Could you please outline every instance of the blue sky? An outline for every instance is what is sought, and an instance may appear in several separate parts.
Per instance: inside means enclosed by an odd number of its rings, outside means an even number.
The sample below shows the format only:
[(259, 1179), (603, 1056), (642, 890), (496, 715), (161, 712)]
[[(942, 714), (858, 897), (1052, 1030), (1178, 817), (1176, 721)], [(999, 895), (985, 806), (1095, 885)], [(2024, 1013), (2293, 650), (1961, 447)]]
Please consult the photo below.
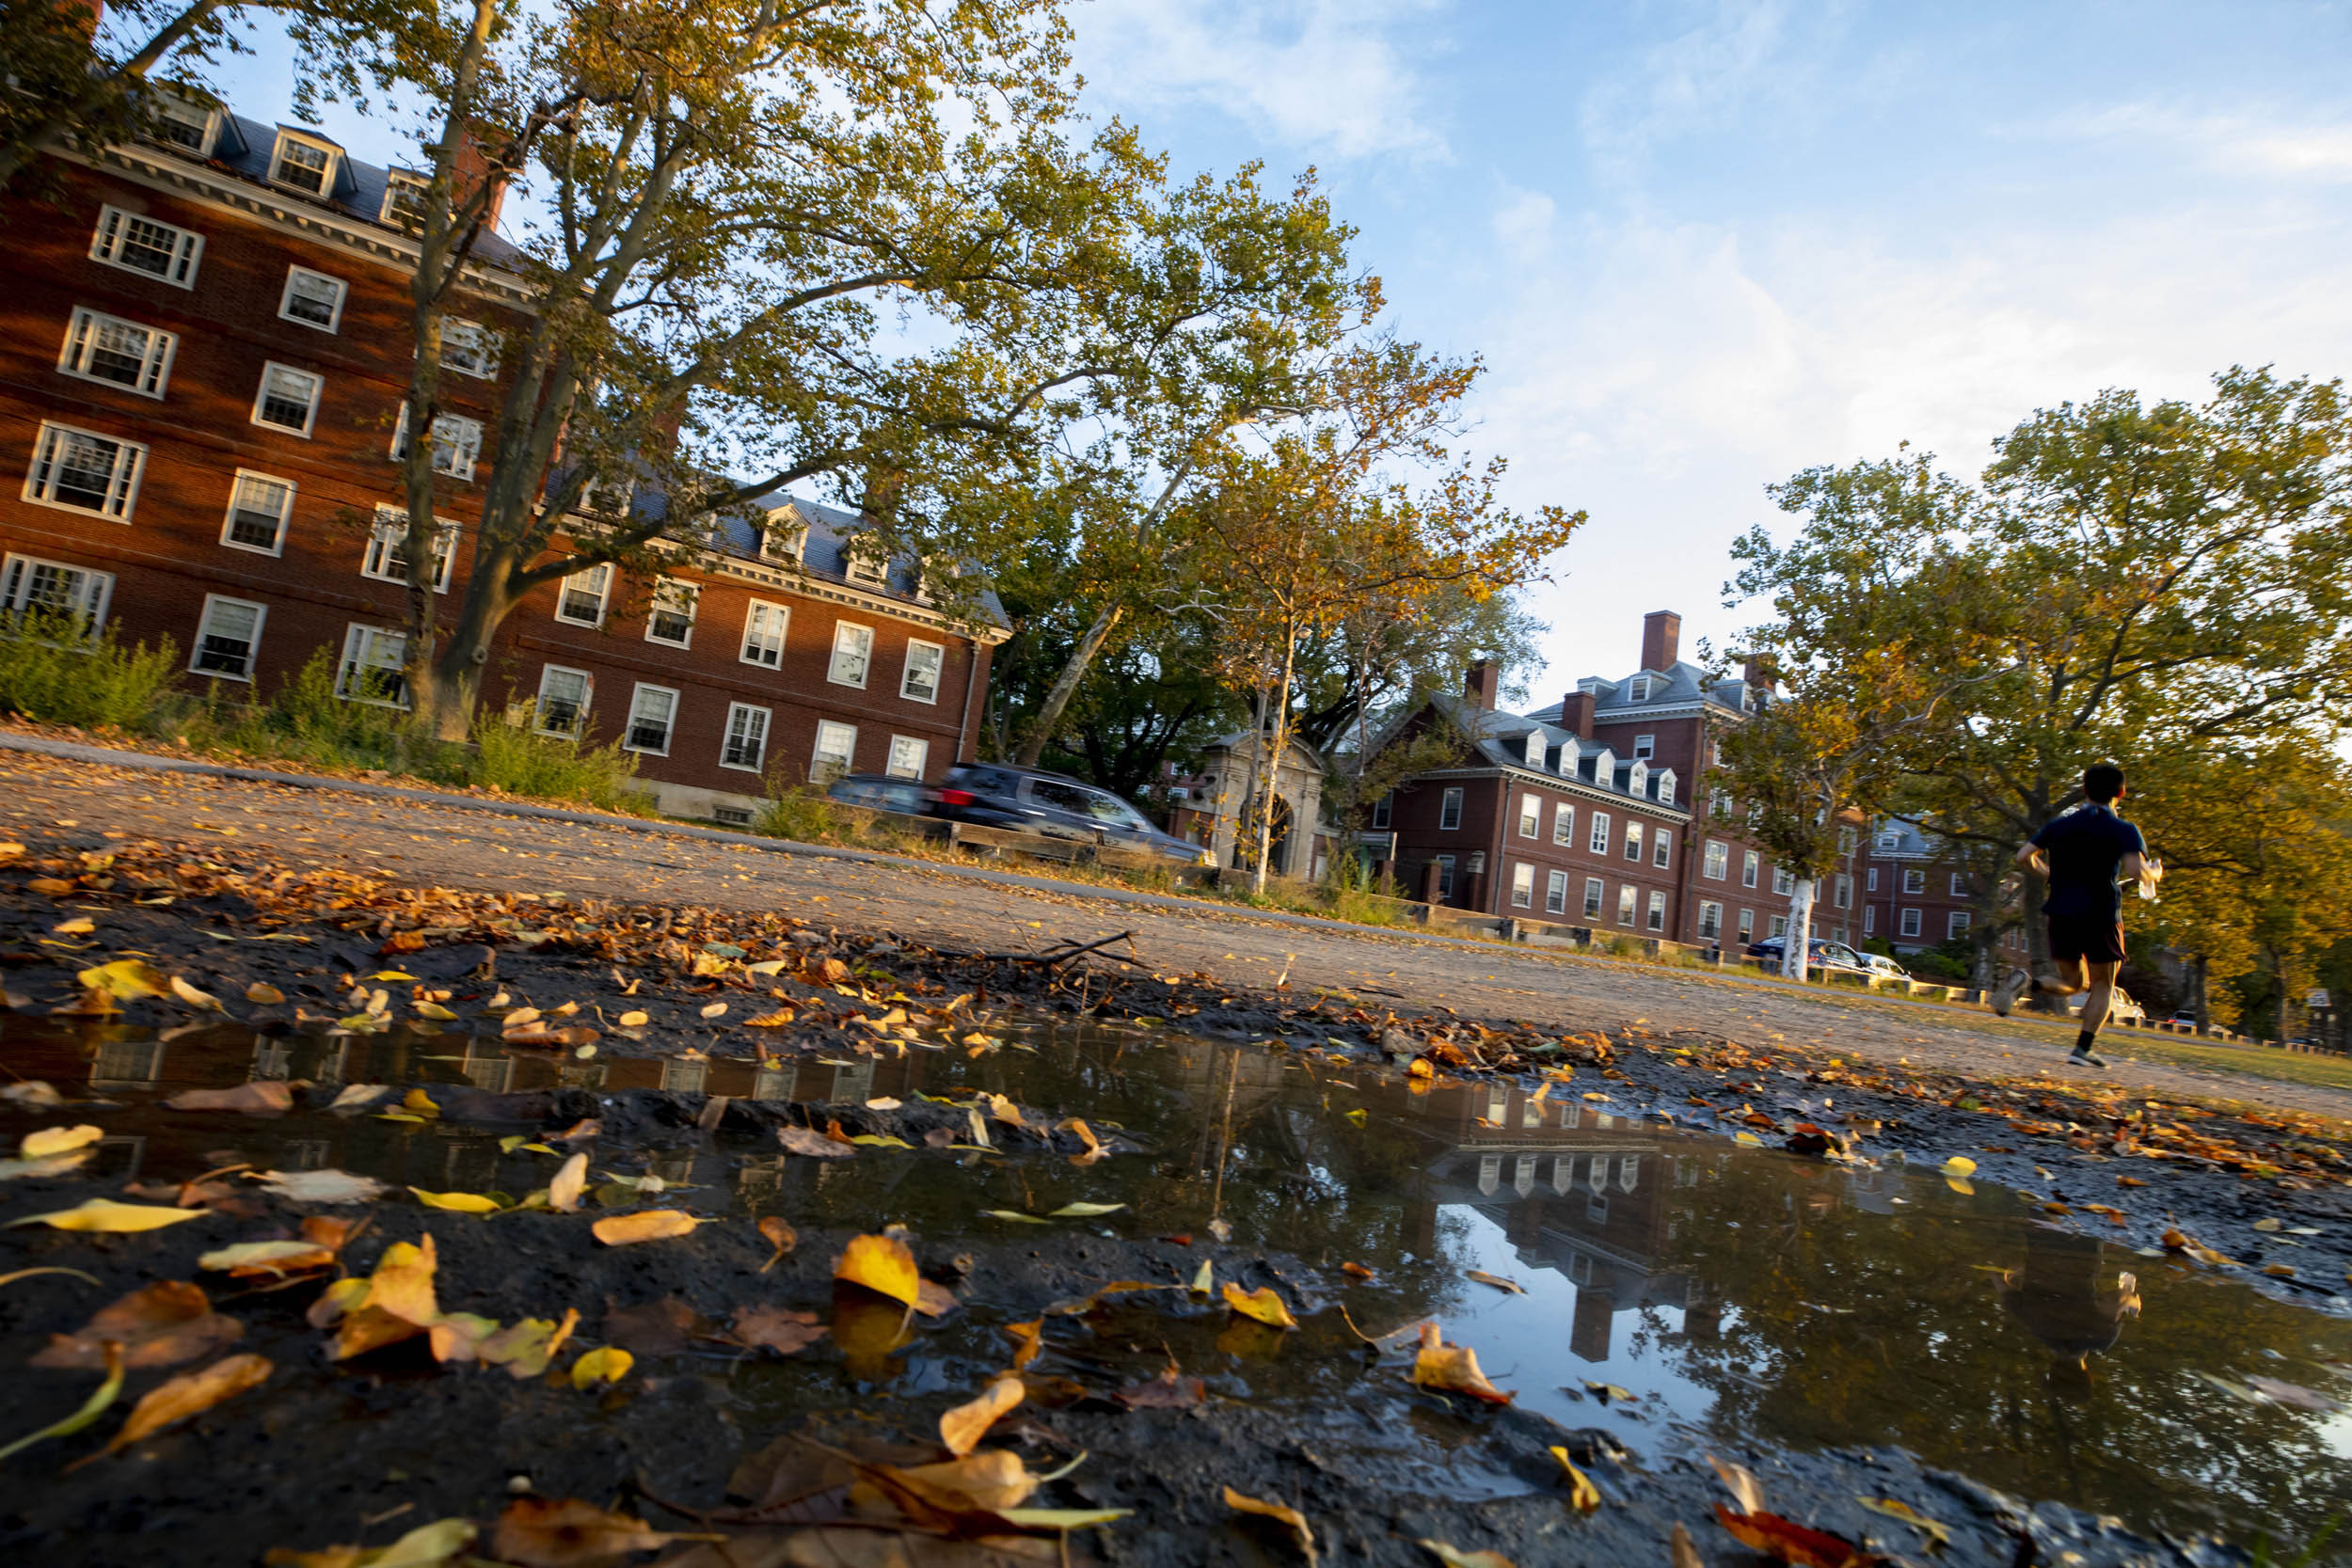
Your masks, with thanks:
[[(1593, 518), (1529, 604), (1549, 626), (1537, 704), (1581, 675), (1630, 671), (1645, 610), (1680, 610), (1687, 652), (1701, 634), (1727, 642), (1755, 614), (1720, 604), (1731, 539), (1777, 516), (1761, 487), (1804, 466), (1888, 454), (1904, 438), (1974, 472), (1993, 437), (2031, 409), (2119, 386), (2191, 398), (2232, 362), (2329, 378), (2352, 366), (2352, 5), (2025, 3), (1511, 3), (1485, 0), (1096, 0), (1073, 8), (1093, 112), (1130, 119), (1186, 169), (1263, 159), (1276, 177), (1315, 165), (1408, 336), (1488, 361), (1472, 444), (1510, 457), (1512, 499), (1587, 508)], [(265, 55), (231, 78), (247, 113), (284, 96), (282, 67)], [(329, 124), (364, 157), (397, 156), (385, 122)]]

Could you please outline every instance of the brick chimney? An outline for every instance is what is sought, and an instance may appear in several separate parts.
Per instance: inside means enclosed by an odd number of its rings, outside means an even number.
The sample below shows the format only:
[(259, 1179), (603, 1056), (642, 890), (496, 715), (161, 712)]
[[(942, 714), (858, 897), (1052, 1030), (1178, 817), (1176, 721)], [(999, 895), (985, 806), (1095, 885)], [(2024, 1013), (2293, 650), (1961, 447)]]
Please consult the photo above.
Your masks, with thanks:
[(1678, 660), (1678, 641), (1680, 620), (1678, 613), (1669, 610), (1652, 611), (1645, 616), (1641, 668), (1645, 671), (1664, 672), (1671, 670)]
[(1499, 669), (1491, 660), (1479, 660), (1470, 665), (1466, 673), (1464, 684), (1464, 696), (1480, 710), (1493, 710), (1496, 705), (1499, 688)]
[(1591, 692), (1577, 690), (1569, 693), (1563, 702), (1559, 727), (1572, 732), (1581, 739), (1592, 739), (1597, 700)]
[(1774, 690), (1776, 683), (1772, 671), (1772, 661), (1770, 654), (1754, 654), (1746, 657), (1743, 665), (1743, 680), (1751, 689), (1768, 692)]
[(505, 173), (495, 169), (480, 140), (469, 131), (462, 131), (451, 168), (453, 203), (462, 204), (476, 190), (487, 185), (488, 193), (483, 226), (485, 231), (496, 231), (509, 179)]

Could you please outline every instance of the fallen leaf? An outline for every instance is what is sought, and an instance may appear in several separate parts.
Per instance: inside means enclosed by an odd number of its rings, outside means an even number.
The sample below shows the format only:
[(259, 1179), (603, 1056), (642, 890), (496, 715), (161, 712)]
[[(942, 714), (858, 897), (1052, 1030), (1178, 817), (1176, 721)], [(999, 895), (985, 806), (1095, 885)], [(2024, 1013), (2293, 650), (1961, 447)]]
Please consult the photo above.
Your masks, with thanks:
[(389, 1190), (386, 1184), (373, 1178), (337, 1169), (324, 1169), (296, 1172), (262, 1172), (256, 1179), (274, 1195), (297, 1202), (348, 1205), (370, 1201)]
[(1017, 1345), (1012, 1367), (1016, 1370), (1025, 1368), (1037, 1358), (1041, 1350), (1042, 1318), (1025, 1323), (1013, 1323), (1001, 1325), (1002, 1331), (1015, 1339)]
[(791, 1225), (781, 1216), (770, 1215), (762, 1218), (758, 1223), (758, 1233), (771, 1244), (773, 1252), (759, 1272), (764, 1273), (771, 1269), (797, 1245), (797, 1235)]
[(786, 1007), (748, 1017), (742, 1021), (743, 1026), (755, 1028), (781, 1028), (790, 1024), (796, 1021), (796, 1012), (793, 1008)]
[(70, 1209), (19, 1218), (0, 1228), (40, 1224), (62, 1230), (116, 1233), (151, 1230), (199, 1217), (211, 1212), (200, 1208), (183, 1209), (121, 1203), (94, 1196)]
[(568, 1157), (551, 1179), (548, 1190), (548, 1201), (549, 1208), (559, 1212), (571, 1212), (577, 1211), (585, 1185), (588, 1159), (585, 1152), (576, 1152)]
[(459, 1016), (444, 1006), (429, 1000), (421, 1000), (414, 1003), (414, 1010), (420, 1017), (436, 1022), (455, 1022)]
[(626, 1350), (613, 1346), (605, 1346), (586, 1352), (573, 1364), (569, 1376), (575, 1389), (584, 1390), (597, 1383), (616, 1383), (633, 1368), (634, 1357)]
[(732, 1337), (744, 1347), (770, 1350), (784, 1355), (795, 1354), (829, 1333), (814, 1312), (798, 1311), (771, 1306), (755, 1306), (739, 1308), (728, 1329)]
[(1351, 1261), (1344, 1261), (1340, 1265), (1343, 1273), (1359, 1279), (1369, 1280), (1376, 1277), (1374, 1270), (1362, 1264)]
[(984, 1210), (979, 1212), (981, 1216), (1011, 1222), (1038, 1225), (1050, 1223), (1043, 1217), (1015, 1211), (1002, 1210)]
[(282, 1081), (263, 1080), (245, 1083), (226, 1089), (190, 1089), (174, 1095), (162, 1101), (167, 1108), (178, 1111), (230, 1111), (260, 1116), (278, 1116), (292, 1107), (292, 1087)]
[(263, 982), (257, 981), (249, 984), (245, 992), (245, 999), (251, 1003), (267, 1006), (282, 1004), (285, 1000), (284, 993), (275, 987)]
[(1863, 1508), (1901, 1521), (1916, 1528), (1931, 1538), (1932, 1549), (1939, 1550), (1948, 1547), (1951, 1542), (1951, 1533), (1947, 1526), (1918, 1513), (1908, 1505), (1897, 1499), (1859, 1497), (1855, 1499)]
[(777, 1140), (788, 1152), (819, 1159), (841, 1159), (852, 1157), (856, 1151), (851, 1145), (836, 1142), (811, 1129), (789, 1125), (776, 1128)]
[(1270, 1326), (1287, 1330), (1297, 1328), (1298, 1324), (1278, 1293), (1270, 1287), (1263, 1287), (1252, 1292), (1243, 1292), (1236, 1284), (1229, 1281), (1223, 1288), (1220, 1297), (1230, 1308), (1245, 1317)]
[(2307, 1387), (2265, 1376), (2249, 1375), (2244, 1380), (2247, 1386), (2279, 1403), (2324, 1414), (2330, 1414), (2345, 1408), (2341, 1402)]
[(649, 1022), (649, 1013), (640, 1008), (622, 1013), (616, 1021), (621, 1027), (642, 1027)]
[(1318, 1554), (1313, 1530), (1300, 1512), (1294, 1508), (1251, 1497), (1238, 1492), (1230, 1486), (1224, 1486), (1223, 1498), (1229, 1508), (1236, 1512), (1274, 1519), (1290, 1528), (1295, 1544), (1311, 1565), (1317, 1561)]
[(1639, 1397), (1619, 1386), (1589, 1380), (1582, 1380), (1586, 1390), (1604, 1402), (1636, 1402)]
[(527, 1495), (514, 1498), (501, 1514), (490, 1549), (496, 1559), (529, 1568), (587, 1568), (633, 1552), (660, 1547), (673, 1539), (671, 1534), (651, 1529), (644, 1521), (577, 1499), (557, 1499)]
[(1744, 1513), (1756, 1513), (1764, 1511), (1764, 1493), (1760, 1482), (1751, 1471), (1736, 1464), (1724, 1462), (1708, 1453), (1707, 1460), (1739, 1505), (1739, 1511)]
[(248, 1353), (230, 1356), (198, 1371), (175, 1377), (144, 1396), (135, 1406), (121, 1430), (108, 1442), (105, 1452), (115, 1452), (160, 1430), (194, 1417), (266, 1381), (275, 1368), (265, 1357)]
[(476, 1340), (471, 1347), (474, 1356), (487, 1364), (503, 1366), (516, 1379), (533, 1378), (544, 1372), (578, 1323), (578, 1310), (568, 1308), (561, 1322), (528, 1317)]
[(47, 1158), (95, 1143), (104, 1135), (98, 1126), (85, 1124), (70, 1127), (62, 1127), (39, 1130), (24, 1136), (20, 1147), (20, 1156), (27, 1160)]
[(137, 1290), (99, 1309), (85, 1327), (73, 1335), (53, 1335), (48, 1345), (31, 1358), (31, 1366), (97, 1370), (106, 1364), (105, 1344), (119, 1344), (127, 1369), (140, 1369), (170, 1366), (213, 1355), (244, 1335), (240, 1322), (214, 1311), (204, 1290), (189, 1282), (161, 1281)]
[(961, 1304), (950, 1291), (931, 1280), (919, 1279), (917, 1299), (913, 1305), (915, 1311), (928, 1317), (938, 1318), (956, 1309)]
[(563, 1132), (554, 1135), (548, 1141), (555, 1143), (564, 1143), (595, 1138), (600, 1134), (600, 1122), (596, 1118), (583, 1118)]
[(1495, 1387), (1480, 1370), (1474, 1351), (1468, 1347), (1443, 1343), (1438, 1323), (1426, 1323), (1420, 1325), (1419, 1348), (1409, 1379), (1414, 1385), (1444, 1391), (1463, 1393), (1489, 1402), (1509, 1403), (1513, 1396)]
[(1127, 1205), (1123, 1203), (1107, 1204), (1089, 1202), (1072, 1202), (1051, 1212), (1047, 1217), (1052, 1218), (1075, 1217), (1094, 1217), (1126, 1209)]
[(1706, 1568), (1686, 1528), (1678, 1522), (1674, 1525), (1669, 1544), (1670, 1557), (1670, 1568)]
[(1838, 1536), (1812, 1529), (1770, 1513), (1738, 1513), (1719, 1502), (1714, 1509), (1720, 1523), (1740, 1542), (1793, 1568), (1856, 1568), (1880, 1560)]
[(599, 1219), (591, 1227), (592, 1234), (604, 1244), (614, 1246), (687, 1235), (700, 1223), (696, 1217), (685, 1212), (673, 1210), (654, 1210)]
[(279, 1276), (334, 1266), (336, 1250), (310, 1241), (279, 1240), (240, 1243), (201, 1254), (197, 1266), (204, 1271), (229, 1271), (233, 1277)]
[(4, 1460), (24, 1449), (52, 1438), (68, 1435), (87, 1428), (115, 1402), (122, 1386), (125, 1370), (120, 1349), (110, 1341), (102, 1347), (105, 1375), (101, 1385), (79, 1409), (55, 1423), (0, 1447), (0, 1460)]
[(1513, 1280), (1480, 1270), (1470, 1270), (1465, 1273), (1468, 1279), (1493, 1287), (1512, 1294), (1526, 1294), (1524, 1288)]
[(180, 1001), (199, 1010), (225, 1012), (223, 1005), (217, 997), (199, 989), (180, 976), (174, 975), (169, 982), (170, 992)]
[(1418, 1544), (1435, 1556), (1448, 1568), (1516, 1568), (1511, 1560), (1493, 1550), (1467, 1551), (1431, 1538), (1420, 1538)]
[(1561, 1466), (1569, 1482), (1571, 1504), (1581, 1512), (1593, 1512), (1599, 1508), (1603, 1500), (1596, 1485), (1572, 1461), (1568, 1451), (1563, 1447), (1553, 1446), (1549, 1450)]
[(170, 995), (169, 984), (162, 974), (145, 961), (137, 959), (122, 959), (80, 971), (77, 977), (85, 989), (120, 1001), (146, 997), (162, 998)]
[(914, 1259), (905, 1243), (891, 1236), (869, 1234), (852, 1237), (834, 1270), (835, 1279), (853, 1284), (913, 1307), (919, 1301), (921, 1279)]
[(437, 1258), (432, 1232), (426, 1231), (419, 1243), (395, 1243), (386, 1248), (368, 1277), (341, 1280), (327, 1289), (310, 1307), (310, 1322), (318, 1328), (340, 1323), (332, 1358), (345, 1359), (426, 1333), (442, 1318), (436, 1300), (435, 1284)]
[(912, 1500), (916, 1510), (953, 1516), (977, 1509), (996, 1513), (1016, 1508), (1034, 1493), (1040, 1481), (1012, 1451), (998, 1449), (978, 1452), (964, 1458), (904, 1468), (882, 1465), (860, 1465), (860, 1470), (875, 1487), (902, 1504)]
[(714, 1019), (724, 1015), (728, 1010), (728, 1004), (723, 1001), (707, 1004), (700, 1010), (700, 1016), (705, 1019)]
[(508, 1206), (488, 1196), (458, 1192), (436, 1193), (412, 1186), (408, 1189), (422, 1203), (433, 1208), (453, 1212), (485, 1215), (497, 1212)]
[(2274, 1233), (2282, 1229), (2282, 1221), (2273, 1215), (2253, 1221), (2250, 1227), (2255, 1231), (2266, 1233)]
[(1945, 1161), (1942, 1169), (1950, 1175), (1965, 1177), (1974, 1173), (1978, 1167), (1976, 1162), (1966, 1157), (1955, 1155)]
[(368, 1549), (356, 1546), (334, 1546), (319, 1552), (304, 1552), (274, 1547), (264, 1554), (263, 1561), (270, 1568), (452, 1568), (475, 1542), (478, 1532), (471, 1519), (448, 1518), (412, 1529), (386, 1547)]
[(997, 1418), (1022, 1402), (1025, 1389), (1018, 1377), (1008, 1375), (997, 1378), (976, 1399), (945, 1412), (939, 1418), (938, 1428), (943, 1445), (958, 1458), (970, 1454)]

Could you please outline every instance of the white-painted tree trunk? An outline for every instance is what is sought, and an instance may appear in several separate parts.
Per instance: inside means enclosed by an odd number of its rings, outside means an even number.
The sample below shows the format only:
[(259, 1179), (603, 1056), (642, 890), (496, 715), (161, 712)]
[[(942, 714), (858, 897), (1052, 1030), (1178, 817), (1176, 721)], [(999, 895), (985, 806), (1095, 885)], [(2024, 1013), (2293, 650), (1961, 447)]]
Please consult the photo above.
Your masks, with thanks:
[(1796, 881), (1790, 897), (1788, 930), (1784, 941), (1783, 957), (1783, 976), (1802, 982), (1806, 978), (1806, 964), (1809, 954), (1810, 925), (1816, 884), (1812, 879), (1801, 879)]

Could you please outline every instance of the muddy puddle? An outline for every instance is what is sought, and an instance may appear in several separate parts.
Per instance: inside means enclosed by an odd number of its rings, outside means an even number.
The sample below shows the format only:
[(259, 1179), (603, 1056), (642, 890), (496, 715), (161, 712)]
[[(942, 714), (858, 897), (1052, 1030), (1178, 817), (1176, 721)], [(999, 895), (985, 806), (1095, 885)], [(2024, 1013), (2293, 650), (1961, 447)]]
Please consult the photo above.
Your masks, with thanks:
[[(2249, 1379), (2316, 1391), (2312, 1405), (2352, 1404), (2352, 1322), (2275, 1301), (2212, 1275), (2052, 1227), (2017, 1194), (1916, 1167), (1853, 1168), (1687, 1134), (1566, 1091), (1541, 1100), (1522, 1086), (1412, 1082), (1334, 1062), (1149, 1032), (1071, 1027), (1014, 1037), (1004, 1050), (789, 1063), (572, 1057), (437, 1034), (269, 1037), (221, 1028), (159, 1038), (20, 1024), (0, 1038), (11, 1072), (117, 1102), (91, 1174), (174, 1180), (231, 1159), (281, 1169), (337, 1167), (428, 1189), (519, 1194), (547, 1181), (548, 1159), (501, 1145), (512, 1129), (302, 1112), (273, 1119), (170, 1114), (153, 1103), (173, 1090), (273, 1077), (322, 1084), (466, 1084), (487, 1091), (657, 1089), (810, 1102), (995, 1092), (1140, 1146), (1082, 1167), (1056, 1156), (871, 1148), (842, 1162), (790, 1158), (748, 1137), (691, 1133), (598, 1167), (658, 1173), (702, 1213), (783, 1214), (800, 1227), (909, 1226), (928, 1241), (1022, 1246), (1034, 1228), (983, 1211), (1043, 1214), (1071, 1201), (1127, 1206), (1102, 1218), (1053, 1222), (1057, 1242), (1089, 1230), (1132, 1240), (1201, 1236), (1221, 1221), (1236, 1246), (1287, 1255), (1338, 1281), (1354, 1262), (1373, 1278), (1319, 1293), (1373, 1334), (1433, 1314), (1526, 1409), (1607, 1433), (1648, 1464), (1740, 1442), (1807, 1449), (1890, 1445), (2002, 1490), (2117, 1516), (2135, 1530), (2303, 1540), (2352, 1504), (2352, 1413), (2265, 1399)], [(1352, 1399), (1359, 1359), (1337, 1311), (1314, 1310), (1294, 1336), (1205, 1310), (1175, 1314), (1142, 1295), (1089, 1318), (1090, 1370), (1146, 1378), (1171, 1354), (1219, 1396), (1283, 1415), (1303, 1444), (1457, 1497), (1506, 1497), (1534, 1483), (1480, 1459), (1445, 1419), (1368, 1418)], [(866, 1343), (836, 1323), (839, 1354), (733, 1364), (728, 1393), (757, 1425), (850, 1403), (878, 1384), (906, 1395), (957, 1385), (1002, 1353), (1001, 1321), (977, 1287), (964, 1315), (912, 1342)], [(1516, 1283), (1520, 1294), (1470, 1279), (1475, 1270)]]

